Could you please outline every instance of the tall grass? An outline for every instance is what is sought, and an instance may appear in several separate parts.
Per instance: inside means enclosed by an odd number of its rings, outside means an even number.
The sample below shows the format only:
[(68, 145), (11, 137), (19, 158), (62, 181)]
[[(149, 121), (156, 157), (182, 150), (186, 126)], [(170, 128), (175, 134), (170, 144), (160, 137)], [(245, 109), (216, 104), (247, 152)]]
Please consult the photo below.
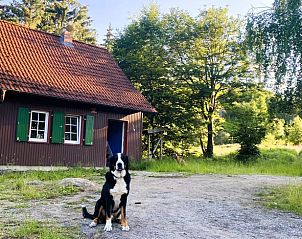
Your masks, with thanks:
[(239, 163), (234, 158), (234, 154), (230, 154), (226, 156), (222, 156), (211, 159), (206, 159), (199, 157), (191, 157), (185, 158), (184, 163), (179, 163), (175, 160), (164, 156), (163, 160), (147, 160), (136, 163), (132, 163), (130, 168), (133, 170), (146, 170), (156, 172), (180, 172), (196, 174), (196, 173), (203, 174), (213, 173), (214, 174), (256, 174), (273, 175), (296, 176), (302, 176), (302, 156), (294, 150), (279, 149), (261, 150), (261, 156), (248, 164)]
[(302, 215), (302, 184), (298, 185), (289, 185), (285, 186), (277, 187), (273, 189), (269, 192), (261, 195), (264, 199), (265, 200), (264, 205), (265, 205), (270, 208), (280, 209), (286, 211), (288, 211), (296, 213), (300, 215)]

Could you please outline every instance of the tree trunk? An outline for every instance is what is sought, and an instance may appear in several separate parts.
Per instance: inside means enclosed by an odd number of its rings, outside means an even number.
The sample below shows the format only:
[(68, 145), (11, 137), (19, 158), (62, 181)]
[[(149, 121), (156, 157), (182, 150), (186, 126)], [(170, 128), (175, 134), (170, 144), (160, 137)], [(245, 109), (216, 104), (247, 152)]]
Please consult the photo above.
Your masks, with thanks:
[(214, 157), (213, 156), (213, 147), (214, 149), (213, 142), (213, 123), (212, 118), (210, 118), (207, 126), (207, 131), (208, 129), (207, 136), (208, 136), (207, 139), (207, 146), (204, 156), (210, 158)]

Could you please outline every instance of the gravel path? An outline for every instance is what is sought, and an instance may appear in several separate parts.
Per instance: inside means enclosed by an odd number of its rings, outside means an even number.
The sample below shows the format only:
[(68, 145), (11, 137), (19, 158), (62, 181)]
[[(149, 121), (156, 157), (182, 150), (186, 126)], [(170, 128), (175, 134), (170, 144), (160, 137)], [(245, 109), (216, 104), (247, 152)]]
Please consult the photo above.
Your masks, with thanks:
[(16, 208), (14, 203), (0, 201), (0, 223), (8, 223), (6, 219), (13, 217), (17, 220), (34, 219), (43, 221), (54, 220), (63, 226), (73, 227), (77, 230), (81, 229), (81, 234), (76, 238), (87, 239), (112, 239), (116, 238), (135, 239), (193, 239), (202, 238), (206, 239), (215, 238), (231, 239), (260, 238), (276, 238), (280, 239), (302, 238), (302, 217), (289, 213), (267, 209), (260, 205), (257, 194), (268, 187), (284, 184), (302, 182), (302, 178), (247, 175), (234, 176), (216, 175), (203, 175), (183, 176), (179, 174), (158, 174), (143, 172), (133, 172), (130, 193), (128, 200), (127, 214), (130, 231), (125, 233), (118, 224), (113, 223), (113, 232), (103, 232), (103, 223), (94, 228), (89, 227), (91, 220), (82, 218), (80, 205), (84, 202), (87, 206), (89, 211), (93, 211), (94, 205), (100, 194), (91, 188), (74, 196), (57, 198), (48, 200), (29, 201), (26, 208)]
[[(139, 172), (132, 180), (128, 206), (128, 220), (130, 228), (130, 232), (122, 232), (119, 225), (114, 224), (112, 232), (102, 232), (104, 224), (92, 229), (88, 227), (90, 220), (82, 219), (82, 229), (87, 238), (98, 238), (161, 239), (208, 238), (278, 238), (302, 238), (302, 218), (293, 214), (263, 208), (260, 204), (256, 194), (266, 187), (283, 184), (302, 182), (301, 178), (265, 176), (245, 176), (199, 175), (180, 177), (176, 175), (165, 175)], [(90, 210), (95, 205), (91, 204)]]

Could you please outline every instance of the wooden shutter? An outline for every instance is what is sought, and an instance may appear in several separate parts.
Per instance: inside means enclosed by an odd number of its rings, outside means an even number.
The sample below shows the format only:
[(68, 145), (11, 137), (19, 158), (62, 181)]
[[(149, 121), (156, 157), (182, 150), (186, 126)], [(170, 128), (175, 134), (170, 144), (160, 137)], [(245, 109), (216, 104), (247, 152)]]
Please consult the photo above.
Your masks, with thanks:
[(94, 116), (90, 115), (86, 115), (86, 120), (85, 135), (84, 144), (87, 145), (93, 145), (93, 140), (94, 124)]
[(65, 116), (63, 112), (54, 112), (53, 116), (52, 127), (52, 135), (51, 142), (54, 143), (58, 143), (60, 144), (64, 142), (64, 130), (65, 120)]
[(28, 141), (29, 121), (29, 109), (27, 108), (19, 108), (18, 112), (17, 125), (16, 137), (17, 141)]

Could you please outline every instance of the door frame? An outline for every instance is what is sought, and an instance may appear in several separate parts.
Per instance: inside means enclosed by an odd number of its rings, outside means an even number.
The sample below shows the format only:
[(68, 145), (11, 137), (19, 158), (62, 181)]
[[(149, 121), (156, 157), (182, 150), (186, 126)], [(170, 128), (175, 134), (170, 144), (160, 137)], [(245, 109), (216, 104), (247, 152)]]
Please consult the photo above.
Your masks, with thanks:
[(108, 119), (107, 134), (106, 140), (108, 143), (109, 130), (109, 126), (110, 122), (118, 122), (122, 124), (121, 141), (122, 139), (121, 146), (121, 153), (127, 154), (128, 150), (127, 147), (128, 141), (127, 143), (128, 136), (127, 132), (128, 128), (128, 121), (117, 119)]

